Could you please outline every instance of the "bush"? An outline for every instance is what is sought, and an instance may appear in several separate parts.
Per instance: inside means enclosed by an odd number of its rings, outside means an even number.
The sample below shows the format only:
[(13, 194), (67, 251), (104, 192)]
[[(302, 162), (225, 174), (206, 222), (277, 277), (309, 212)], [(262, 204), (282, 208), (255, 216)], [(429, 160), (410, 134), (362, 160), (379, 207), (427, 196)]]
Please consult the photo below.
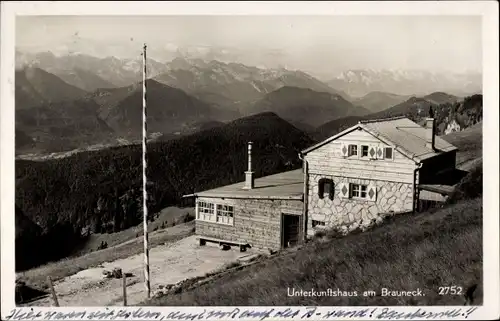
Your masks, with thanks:
[(222, 270), (226, 270), (241, 266), (241, 262), (235, 261), (233, 262), (231, 262), (225, 265)]
[(326, 231), (324, 230), (317, 230), (314, 235), (315, 238), (321, 238), (325, 236), (326, 236)]
[(102, 243), (98, 246), (97, 250), (99, 250), (106, 249), (108, 246), (107, 242), (103, 241), (100, 242)]

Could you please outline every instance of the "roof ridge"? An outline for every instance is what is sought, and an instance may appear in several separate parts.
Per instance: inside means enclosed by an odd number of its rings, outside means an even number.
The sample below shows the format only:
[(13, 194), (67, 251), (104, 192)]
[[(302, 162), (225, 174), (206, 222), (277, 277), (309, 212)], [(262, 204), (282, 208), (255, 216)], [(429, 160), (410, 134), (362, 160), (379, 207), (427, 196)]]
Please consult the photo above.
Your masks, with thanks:
[(399, 119), (408, 118), (407, 116), (395, 116), (397, 117), (392, 117), (376, 119), (366, 120), (361, 120), (357, 123), (362, 124), (378, 122), (390, 121)]

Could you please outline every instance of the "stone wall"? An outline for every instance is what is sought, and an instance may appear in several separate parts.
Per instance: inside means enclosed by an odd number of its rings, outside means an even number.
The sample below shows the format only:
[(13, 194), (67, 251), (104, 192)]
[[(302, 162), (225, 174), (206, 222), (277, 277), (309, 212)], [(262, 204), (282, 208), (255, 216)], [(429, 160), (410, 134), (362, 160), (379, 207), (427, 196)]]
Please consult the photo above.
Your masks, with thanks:
[[(391, 182), (385, 181), (349, 178), (336, 176), (310, 174), (309, 179), (308, 204), (308, 236), (312, 236), (319, 228), (338, 227), (347, 227), (347, 230), (370, 225), (375, 221), (381, 220), (381, 216), (393, 213), (400, 213), (412, 211), (413, 207), (413, 184)], [(340, 197), (340, 183), (348, 183), (372, 185), (376, 186), (377, 192), (375, 201), (344, 198)], [(335, 192), (332, 200), (326, 195), (320, 200), (318, 193), (318, 181), (322, 178), (328, 178), (333, 180)], [(312, 220), (316, 220), (325, 222), (325, 226), (314, 229), (312, 226)]]
[(199, 198), (198, 201), (229, 205), (234, 207), (234, 223), (230, 225), (204, 221), (197, 219), (195, 224), (196, 230), (196, 234), (204, 236), (227, 240), (245, 242), (256, 248), (264, 248), (279, 249), (281, 246), (281, 214), (286, 213), (302, 215), (303, 211), (303, 202), (298, 200), (276, 200), (209, 198)]

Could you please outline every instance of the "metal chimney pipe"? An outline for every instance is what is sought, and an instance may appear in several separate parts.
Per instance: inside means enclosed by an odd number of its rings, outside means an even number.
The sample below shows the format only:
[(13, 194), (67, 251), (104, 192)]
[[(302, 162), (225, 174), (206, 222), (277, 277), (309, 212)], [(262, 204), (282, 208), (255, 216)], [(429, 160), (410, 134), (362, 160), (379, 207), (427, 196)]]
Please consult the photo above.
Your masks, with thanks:
[(249, 142), (248, 145), (248, 172), (252, 172), (252, 142)]
[(245, 184), (243, 188), (248, 190), (254, 188), (254, 180), (252, 168), (252, 142), (248, 142), (248, 167), (246, 172), (245, 173)]

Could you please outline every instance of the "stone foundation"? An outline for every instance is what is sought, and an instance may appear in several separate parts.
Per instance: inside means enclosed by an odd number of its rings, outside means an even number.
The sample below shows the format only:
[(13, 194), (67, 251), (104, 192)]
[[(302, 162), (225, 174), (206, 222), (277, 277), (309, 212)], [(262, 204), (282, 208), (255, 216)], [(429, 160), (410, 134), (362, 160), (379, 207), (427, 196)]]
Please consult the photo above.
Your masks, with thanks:
[[(309, 180), (308, 203), (308, 236), (312, 236), (318, 229), (336, 227), (346, 227), (350, 230), (360, 227), (372, 225), (374, 221), (380, 221), (382, 216), (412, 211), (413, 207), (413, 188), (412, 184), (373, 180), (349, 178), (336, 176), (309, 174)], [(375, 201), (346, 198), (340, 197), (339, 183), (350, 183), (376, 186), (377, 192), (377, 196)], [(326, 196), (320, 200), (318, 193), (318, 181), (322, 178), (327, 178), (333, 180), (335, 192), (332, 200)], [(312, 226), (312, 220), (316, 220), (325, 222), (325, 226), (314, 228)]]

